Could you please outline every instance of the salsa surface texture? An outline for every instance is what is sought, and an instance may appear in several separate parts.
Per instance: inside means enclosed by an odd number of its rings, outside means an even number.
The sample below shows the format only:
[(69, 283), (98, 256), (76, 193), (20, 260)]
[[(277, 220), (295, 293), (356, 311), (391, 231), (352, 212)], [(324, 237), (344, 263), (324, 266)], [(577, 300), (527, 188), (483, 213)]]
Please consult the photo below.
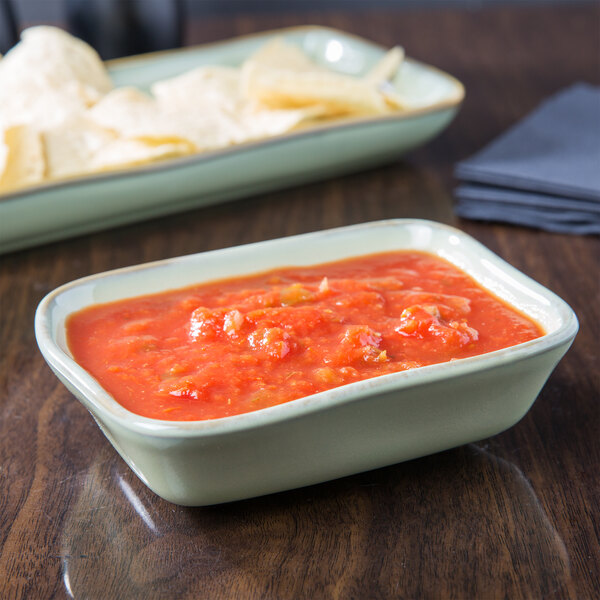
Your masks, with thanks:
[(273, 406), (335, 387), (389, 373), (486, 353), (542, 336), (542, 328), (482, 288), (473, 279), (449, 263), (428, 253), (400, 251), (365, 256), (316, 266), (287, 268), (89, 307), (72, 315), (67, 322), (67, 342), (75, 359), (123, 406), (138, 415), (165, 420), (203, 420), (235, 415)]

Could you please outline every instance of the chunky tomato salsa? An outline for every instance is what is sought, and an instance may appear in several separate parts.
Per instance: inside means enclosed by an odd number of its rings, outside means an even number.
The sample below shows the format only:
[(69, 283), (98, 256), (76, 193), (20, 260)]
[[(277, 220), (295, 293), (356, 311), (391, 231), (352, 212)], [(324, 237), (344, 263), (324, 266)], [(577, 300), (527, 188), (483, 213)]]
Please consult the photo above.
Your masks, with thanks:
[(404, 251), (377, 254), (316, 266), (284, 269), (94, 306), (70, 316), (67, 325), (68, 344), (76, 361), (89, 371), (118, 402), (134, 413), (163, 420), (204, 420), (240, 414), (275, 405), (346, 384), (386, 374), (481, 354), (543, 336), (542, 328), (479, 286), (474, 280), (446, 261), (425, 253)]

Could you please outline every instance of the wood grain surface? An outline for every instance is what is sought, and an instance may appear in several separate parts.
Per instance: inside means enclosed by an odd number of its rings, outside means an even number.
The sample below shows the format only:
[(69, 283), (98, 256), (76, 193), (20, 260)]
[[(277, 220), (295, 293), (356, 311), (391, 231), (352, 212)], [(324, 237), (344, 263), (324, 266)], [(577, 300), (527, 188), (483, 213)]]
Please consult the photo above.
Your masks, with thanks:
[[(580, 599), (600, 597), (599, 516), (599, 321), (598, 238), (551, 234), (524, 228), (457, 220), (452, 213), (453, 166), (495, 137), (552, 93), (579, 80), (599, 83), (599, 5), (515, 6), (471, 10), (341, 11), (329, 13), (243, 15), (188, 23), (187, 42), (196, 43), (283, 26), (311, 23), (337, 27), (388, 45), (403, 43), (409, 55), (449, 71), (465, 83), (468, 97), (458, 118), (442, 136), (391, 166), (0, 256), (0, 599), (41, 598), (123, 599), (194, 598), (290, 599), (305, 598), (535, 598)], [(40, 299), (56, 286), (81, 276), (136, 263), (388, 217), (417, 217), (455, 224), (565, 299), (576, 311), (582, 328), (572, 348), (551, 377), (530, 412), (517, 426), (495, 437), (429, 457), (303, 489), (215, 507), (187, 509), (164, 502), (143, 485), (113, 450), (87, 412), (55, 378), (38, 352), (33, 333), (33, 314)]]

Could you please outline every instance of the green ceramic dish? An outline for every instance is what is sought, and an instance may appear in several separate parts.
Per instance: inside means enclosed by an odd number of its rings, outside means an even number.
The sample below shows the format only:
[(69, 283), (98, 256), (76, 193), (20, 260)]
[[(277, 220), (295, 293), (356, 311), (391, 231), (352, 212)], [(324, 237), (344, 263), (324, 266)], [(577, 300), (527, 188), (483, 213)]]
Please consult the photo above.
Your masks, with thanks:
[[(36, 314), (35, 331), (40, 350), (57, 376), (91, 413), (111, 443), (140, 478), (161, 497), (176, 503), (195, 506), (220, 503), (304, 486), (403, 461), (489, 437), (514, 425), (529, 409), (553, 369), (573, 341), (578, 328), (576, 316), (565, 302), (509, 265), (467, 235), (455, 229), (425, 220), (384, 221), (291, 237), (156, 262), (92, 276), (64, 285), (48, 295), (40, 304)], [(71, 313), (95, 304), (286, 266), (316, 264), (376, 252), (406, 249), (426, 251), (448, 260), (472, 276), (481, 285), (538, 322), (546, 332), (542, 337), (483, 355), (418, 368), (361, 381), (254, 412), (208, 421), (162, 421), (137, 415), (123, 408), (94, 378), (73, 360), (66, 341), (65, 323)]]
[[(454, 78), (433, 68), (407, 59), (393, 83), (411, 103), (411, 110), (383, 117), (341, 120), (325, 125), (255, 142), (125, 170), (41, 185), (0, 197), (0, 252), (6, 252), (119, 225), (321, 179), (388, 162), (430, 139), (446, 127), (457, 112), (464, 95), (463, 85)], [(176, 75), (203, 64), (237, 65), (272, 37), (280, 36), (300, 46), (317, 61), (337, 71), (350, 74), (363, 74), (384, 54), (384, 48), (339, 31), (317, 27), (303, 27), (270, 32), (204, 46), (122, 59), (108, 63), (110, 73), (116, 85), (133, 85), (146, 89), (154, 81)]]

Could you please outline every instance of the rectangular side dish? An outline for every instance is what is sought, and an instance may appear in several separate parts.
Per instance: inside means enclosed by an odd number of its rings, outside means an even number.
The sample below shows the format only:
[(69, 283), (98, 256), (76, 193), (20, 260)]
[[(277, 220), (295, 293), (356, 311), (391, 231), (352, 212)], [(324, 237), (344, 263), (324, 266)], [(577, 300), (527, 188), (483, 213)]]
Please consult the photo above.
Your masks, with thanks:
[[(7, 252), (94, 231), (326, 178), (389, 162), (432, 138), (448, 125), (458, 110), (464, 96), (463, 85), (448, 74), (407, 58), (391, 84), (408, 101), (410, 108), (380, 116), (337, 119), (269, 138), (122, 170), (59, 180), (0, 195), (0, 253)], [(267, 42), (279, 37), (298, 47), (319, 64), (345, 75), (363, 75), (384, 56), (386, 49), (367, 41), (336, 30), (318, 27), (301, 27), (273, 31), (197, 47), (121, 59), (107, 63), (112, 82), (118, 87), (132, 85), (146, 92), (154, 82), (179, 75), (201, 65), (237, 66)]]
[[(513, 268), (471, 238), (453, 228), (426, 221), (394, 219), (166, 260), (87, 277), (58, 288), (41, 302), (36, 315), (35, 329), (39, 346), (50, 367), (92, 414), (109, 440), (143, 482), (163, 498), (183, 505), (206, 505), (236, 500), (308, 485), (422, 456), (493, 435), (515, 424), (527, 412), (554, 367), (570, 345), (579, 327), (574, 313), (561, 299)], [(74, 361), (67, 343), (66, 322), (71, 314), (93, 305), (282, 267), (314, 265), (364, 255), (399, 250), (417, 250), (443, 258), (471, 276), (484, 288), (540, 325), (546, 334), (524, 343), (484, 354), (367, 379), (252, 412), (204, 421), (166, 421), (139, 416), (122, 407), (93, 377)]]

